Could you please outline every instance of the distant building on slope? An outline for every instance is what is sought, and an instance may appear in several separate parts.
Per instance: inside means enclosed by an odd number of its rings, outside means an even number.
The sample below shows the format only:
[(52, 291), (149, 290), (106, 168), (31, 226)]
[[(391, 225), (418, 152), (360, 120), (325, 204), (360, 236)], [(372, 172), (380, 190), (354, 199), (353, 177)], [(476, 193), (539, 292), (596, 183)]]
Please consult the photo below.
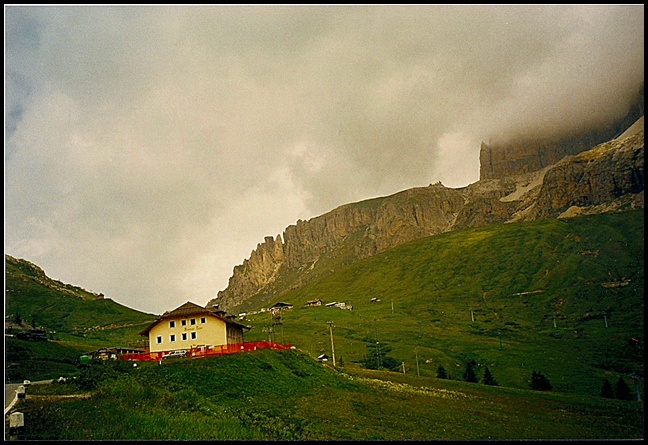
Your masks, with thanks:
[(289, 303), (281, 302), (277, 302), (267, 310), (272, 311), (279, 311), (293, 308), (293, 305)]

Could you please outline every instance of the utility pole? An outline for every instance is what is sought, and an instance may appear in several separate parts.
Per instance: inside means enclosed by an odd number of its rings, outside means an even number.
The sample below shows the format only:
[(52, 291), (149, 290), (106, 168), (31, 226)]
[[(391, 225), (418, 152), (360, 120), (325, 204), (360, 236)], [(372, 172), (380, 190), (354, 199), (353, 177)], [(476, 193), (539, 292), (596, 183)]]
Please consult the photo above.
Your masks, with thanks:
[(474, 312), (475, 311), (471, 310), (471, 321), (473, 322), (475, 321), (474, 316)]
[(553, 320), (553, 324), (554, 330), (557, 326), (556, 325), (556, 318), (554, 315)]
[(332, 352), (333, 366), (336, 367), (336, 362), (334, 344), (333, 333), (332, 329), (333, 323), (332, 321), (328, 321), (330, 322), (326, 322), (329, 324), (331, 341)]
[(394, 311), (394, 304), (392, 299), (391, 301), (391, 312), (393, 315)]
[(382, 360), (380, 346), (378, 339), (377, 328), (376, 323), (377, 319), (374, 319), (375, 336), (376, 342), (376, 347), (378, 362), (379, 369), (382, 368)]
[(419, 364), (418, 359), (417, 351), (415, 350), (416, 365), (417, 369), (417, 376), (420, 376)]
[(405, 363), (403, 362), (402, 362), (403, 374), (407, 374), (406, 373)]
[(602, 315), (604, 315), (605, 327), (608, 328), (608, 326), (607, 317), (605, 313)]

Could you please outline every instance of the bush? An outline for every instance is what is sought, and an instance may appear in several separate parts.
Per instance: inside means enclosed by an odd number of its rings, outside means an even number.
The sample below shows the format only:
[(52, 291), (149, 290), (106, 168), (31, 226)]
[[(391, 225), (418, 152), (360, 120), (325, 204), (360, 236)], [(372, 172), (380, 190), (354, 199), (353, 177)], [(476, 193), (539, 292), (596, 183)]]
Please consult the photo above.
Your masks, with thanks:
[(103, 382), (110, 379), (114, 380), (120, 375), (129, 372), (132, 368), (131, 362), (115, 361), (96, 361), (82, 367), (78, 377), (75, 381), (76, 385), (81, 389), (86, 390), (95, 390)]
[(546, 378), (543, 374), (539, 372), (533, 371), (532, 373), (530, 386), (532, 390), (541, 391), (549, 391), (553, 389), (553, 387), (548, 378)]

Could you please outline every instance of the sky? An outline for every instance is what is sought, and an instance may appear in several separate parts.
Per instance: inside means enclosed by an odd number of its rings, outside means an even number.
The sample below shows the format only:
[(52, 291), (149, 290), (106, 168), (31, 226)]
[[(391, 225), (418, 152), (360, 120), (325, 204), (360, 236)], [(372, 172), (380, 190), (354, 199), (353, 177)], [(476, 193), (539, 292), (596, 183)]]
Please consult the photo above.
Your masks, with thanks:
[(644, 5), (469, 5), (243, 6), (5, 6), (5, 80), (4, 217), (5, 253), (37, 264), (49, 277), (104, 295), (125, 306), (157, 315), (190, 301), (203, 306), (227, 286), (234, 267), (242, 263), (265, 237), (281, 235), (287, 226), (316, 217), (342, 205), (439, 182), (454, 189), (479, 181), (479, 144), (513, 140), (524, 135), (557, 135), (601, 125), (625, 115), (644, 78)]

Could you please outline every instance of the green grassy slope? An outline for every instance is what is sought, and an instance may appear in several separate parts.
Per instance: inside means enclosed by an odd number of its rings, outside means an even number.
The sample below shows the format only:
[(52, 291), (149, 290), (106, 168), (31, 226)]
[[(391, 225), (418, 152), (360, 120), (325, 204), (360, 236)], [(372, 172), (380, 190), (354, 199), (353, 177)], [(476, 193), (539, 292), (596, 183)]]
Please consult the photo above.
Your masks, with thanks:
[[(392, 348), (390, 355), (412, 372), (418, 371), (421, 375), (434, 376), (438, 366), (443, 365), (453, 377), (460, 379), (464, 364), (472, 358), (478, 362), (478, 373), (488, 366), (501, 385), (527, 389), (531, 372), (535, 370), (546, 374), (557, 391), (585, 394), (598, 394), (604, 377), (612, 381), (620, 375), (643, 375), (643, 271), (644, 267), (643, 210), (633, 212), (492, 226), (448, 233), (412, 242), (357, 263), (321, 280), (275, 298), (293, 304), (294, 308), (283, 313), (283, 324), (274, 326), (274, 339), (295, 345), (313, 357), (323, 352), (332, 355), (328, 322), (332, 320), (336, 353), (346, 364), (361, 361), (368, 351), (367, 346), (378, 341)], [(268, 339), (272, 320), (268, 313), (250, 316), (248, 322), (253, 328), (246, 336), (247, 340)], [(327, 303), (335, 301), (353, 305), (353, 311), (327, 307), (304, 308), (306, 301), (318, 298)], [(631, 343), (630, 338), (639, 338), (640, 344)]]
[[(138, 334), (157, 317), (132, 309), (73, 285), (65, 284), (47, 277), (44, 271), (30, 262), (5, 255), (5, 322), (14, 322), (18, 320), (32, 327), (41, 327), (50, 332), (50, 341), (44, 342), (27, 341), (5, 336), (5, 374), (15, 381), (55, 378), (67, 372), (74, 371), (79, 355), (103, 346), (127, 346), (142, 339)], [(24, 328), (12, 323), (6, 333), (20, 332)]]
[(80, 332), (112, 326), (140, 325), (156, 318), (153, 314), (146, 314), (122, 305), (110, 299), (104, 299), (81, 288), (56, 281), (47, 277), (42, 270), (27, 261), (15, 259), (5, 254), (6, 273), (5, 278), (5, 314), (12, 319), (17, 316), (35, 327), (41, 326), (49, 330), (68, 332)]
[(68, 392), (61, 385), (35, 386), (29, 389), (31, 396), (20, 405), (27, 427), (20, 440), (366, 440), (567, 439), (642, 439), (642, 403), (495, 387), (477, 384), (382, 372), (344, 373), (335, 372), (297, 351), (275, 351), (265, 350), (214, 358), (184, 359), (162, 363), (143, 363), (136, 367), (115, 364), (97, 365), (100, 369), (117, 375), (115, 380), (105, 380), (89, 398), (69, 398), (55, 402), (37, 398), (37, 393)]

